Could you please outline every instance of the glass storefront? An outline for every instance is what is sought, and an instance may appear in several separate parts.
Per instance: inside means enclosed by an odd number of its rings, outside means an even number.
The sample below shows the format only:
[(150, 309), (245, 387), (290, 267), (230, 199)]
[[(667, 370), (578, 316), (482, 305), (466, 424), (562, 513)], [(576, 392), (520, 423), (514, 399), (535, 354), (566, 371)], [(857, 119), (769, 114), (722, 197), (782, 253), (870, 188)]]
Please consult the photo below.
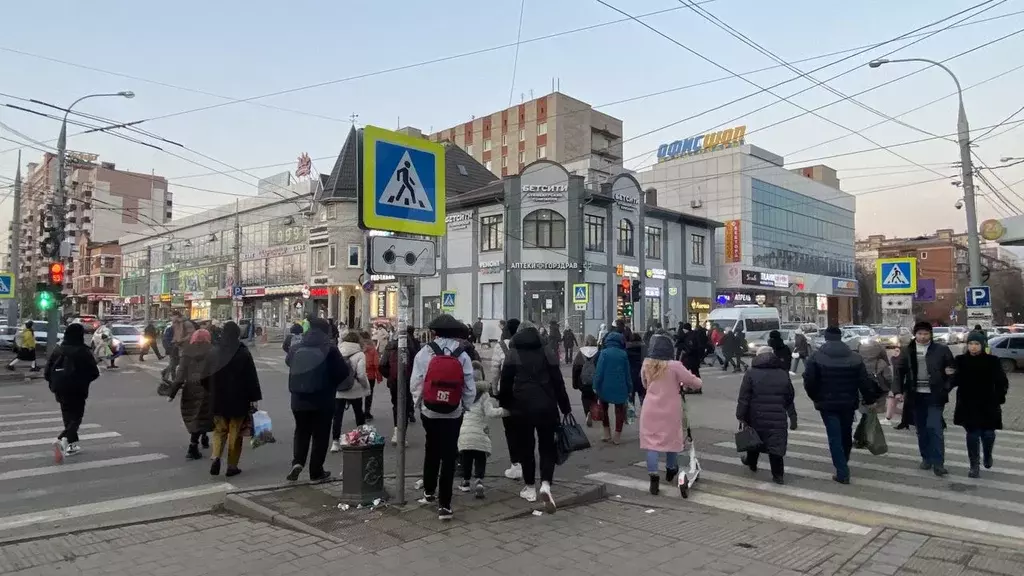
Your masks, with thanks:
[(553, 321), (561, 325), (565, 322), (565, 282), (559, 281), (528, 281), (523, 283), (524, 302), (523, 307), (523, 319), (531, 321), (539, 327), (545, 327)]

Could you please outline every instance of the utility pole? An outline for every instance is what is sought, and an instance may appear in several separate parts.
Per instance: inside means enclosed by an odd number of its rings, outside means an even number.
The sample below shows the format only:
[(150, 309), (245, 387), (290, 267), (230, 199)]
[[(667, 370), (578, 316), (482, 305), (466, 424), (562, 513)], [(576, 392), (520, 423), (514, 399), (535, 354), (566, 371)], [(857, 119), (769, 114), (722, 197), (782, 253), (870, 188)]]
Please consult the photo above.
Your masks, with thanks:
[[(66, 174), (65, 176), (67, 127), (66, 120), (62, 125), (57, 144), (57, 184), (54, 197), (54, 201), (49, 207), (56, 233), (50, 237), (57, 238), (53, 248), (54, 252), (51, 256), (51, 260), (63, 261), (62, 249), (65, 238), (64, 224), (66, 207), (65, 190)], [(47, 325), (47, 354), (51, 354), (57, 344), (58, 327), (61, 315), (63, 296), (63, 287), (60, 286), (60, 296), (48, 312)]]
[(973, 182), (973, 169), (970, 145), (970, 130), (961, 96), (958, 117), (958, 142), (960, 149), (965, 212), (967, 221), (969, 271), (971, 286), (982, 286), (982, 266), (975, 197), (975, 188)]
[(8, 325), (15, 328), (19, 327), (20, 268), (21, 192), (22, 185), (21, 166), (21, 151), (18, 155), (18, 161), (13, 191), (12, 238), (12, 250), (10, 255), (11, 269), (13, 280), (11, 291), (14, 296), (9, 302), (8, 311)]
[(234, 286), (241, 286), (241, 261), (240, 257), (241, 239), (242, 241), (239, 208), (239, 200), (236, 199), (235, 221), (234, 266), (234, 275), (231, 289), (233, 305), (235, 309), (235, 322), (241, 320), (242, 312), (242, 307), (241, 302), (234, 301)]
[(143, 292), (144, 296), (144, 322), (145, 326), (149, 326), (151, 319), (150, 292), (150, 282), (151, 266), (152, 250), (151, 246), (147, 246), (144, 265), (144, 287)]

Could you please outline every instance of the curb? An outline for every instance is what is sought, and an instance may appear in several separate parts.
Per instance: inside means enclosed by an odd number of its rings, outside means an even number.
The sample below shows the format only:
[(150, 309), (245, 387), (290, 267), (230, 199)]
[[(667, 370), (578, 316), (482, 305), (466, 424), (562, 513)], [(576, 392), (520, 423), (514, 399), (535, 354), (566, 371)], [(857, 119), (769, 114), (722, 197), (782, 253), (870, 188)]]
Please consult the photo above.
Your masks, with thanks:
[[(598, 483), (590, 488), (557, 503), (557, 509), (560, 510), (587, 505), (607, 498), (607, 486), (602, 483)], [(544, 507), (538, 498), (538, 502), (531, 508), (527, 510), (512, 512), (497, 517), (490, 521), (493, 523), (506, 521), (526, 517), (532, 515), (534, 511), (539, 511), (544, 512)]]
[(56, 529), (29, 535), (0, 538), (0, 546), (14, 545), (22, 543), (78, 534), (114, 529), (167, 521), (184, 518), (207, 515), (216, 513), (221, 504), (217, 504), (208, 509), (174, 513), (133, 520), (110, 521), (105, 523), (101, 522), (74, 528)]
[(332, 536), (305, 523), (275, 512), (268, 508), (253, 502), (236, 494), (228, 493), (222, 506), (225, 511), (273, 525), (301, 532), (338, 544), (345, 544), (342, 540)]

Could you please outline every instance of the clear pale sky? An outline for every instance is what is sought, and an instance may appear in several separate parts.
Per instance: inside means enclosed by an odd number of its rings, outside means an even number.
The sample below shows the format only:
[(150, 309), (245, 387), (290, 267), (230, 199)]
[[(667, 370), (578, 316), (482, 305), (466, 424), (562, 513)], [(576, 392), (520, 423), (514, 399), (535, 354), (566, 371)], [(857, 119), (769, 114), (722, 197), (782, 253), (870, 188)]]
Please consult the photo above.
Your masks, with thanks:
[[(0, 38), (0, 93), (65, 105), (87, 93), (133, 90), (136, 99), (90, 99), (75, 110), (122, 121), (134, 121), (230, 101), (216, 96), (245, 98), (347, 78), (517, 42), (520, 0), (453, 0), (377, 2), (237, 1), (161, 3), (101, 0), (85, 4), (57, 0), (43, 8), (32, 2), (4, 3), (4, 33)], [(509, 106), (510, 86), (514, 103), (547, 93), (557, 77), (562, 91), (596, 106), (729, 75), (637, 23), (629, 21), (521, 44), (513, 86), (514, 46), (145, 123), (139, 126), (220, 162), (166, 144), (160, 145), (207, 168), (104, 134), (72, 137), (68, 148), (97, 153), (120, 168), (165, 175), (170, 179), (178, 217), (234, 198), (181, 186), (254, 195), (256, 178), (292, 169), (299, 153), (308, 152), (321, 172), (329, 169), (346, 132), (353, 113), (361, 124), (416, 126), (425, 131), (455, 124)], [(648, 136), (634, 137), (758, 90), (740, 79), (729, 80), (599, 108), (624, 120), (626, 166), (639, 169), (653, 162), (657, 144), (741, 123), (748, 125), (748, 142), (785, 156), (788, 164), (877, 146), (812, 115), (749, 134), (802, 111), (785, 102), (756, 113), (750, 111), (778, 100), (765, 93)], [(888, 40), (977, 4), (960, 0), (866, 0), (858, 2), (715, 0), (702, 7), (788, 62)], [(845, 190), (858, 195), (857, 234), (921, 235), (942, 227), (964, 229), (964, 213), (952, 207), (960, 194), (947, 180), (919, 182), (957, 174), (958, 148), (952, 141), (932, 140), (892, 150), (939, 173), (928, 172), (885, 150), (820, 160), (838, 169)], [(1006, 74), (964, 94), (974, 137), (1024, 105), (1024, 66), (1023, 33), (949, 62), (965, 88), (999, 74)], [(673, 0), (609, 2), (632, 15), (679, 8), (644, 20), (659, 30), (739, 74), (775, 64)], [(526, 1), (522, 27), (523, 41), (624, 17), (593, 0)], [(1024, 28), (1024, 13), (939, 33), (891, 56), (941, 59)], [(891, 117), (955, 91), (948, 75), (934, 68), (856, 98)], [(822, 81), (856, 66), (856, 70), (828, 83), (848, 96), (915, 70), (919, 64), (892, 64), (871, 70), (863, 64), (910, 41), (904, 39), (814, 73)], [(932, 135), (955, 133), (956, 98), (948, 98), (899, 119)], [(58, 122), (0, 106), (0, 122), (36, 140), (52, 145), (60, 128)], [(976, 152), (992, 167), (1004, 156), (1024, 156), (1024, 129), (978, 142)], [(883, 119), (845, 101), (819, 113), (858, 131)], [(11, 183), (19, 147), (26, 163), (42, 156), (30, 146), (0, 139), (0, 187)], [(883, 146), (929, 137), (917, 130), (889, 122), (862, 132)], [(811, 109), (840, 98), (819, 86), (792, 99)], [(977, 20), (1024, 10), (1024, 2), (994, 0)], [(763, 87), (798, 76), (782, 67), (748, 76)], [(1001, 191), (1018, 209), (1024, 208), (1024, 181)], [(979, 217), (996, 217), (991, 191), (981, 188)], [(1024, 164), (995, 172), (1011, 185), (1024, 178)], [(774, 90), (786, 96), (814, 85), (802, 78)], [(795, 64), (805, 73), (846, 54)], [(248, 169), (228, 176), (181, 177), (234, 168)], [(137, 78), (133, 79), (47, 60), (43, 57)], [(0, 125), (0, 138), (27, 141)], [(0, 206), (0, 221), (10, 218), (11, 201)], [(1, 95), (0, 103), (33, 106)], [(847, 134), (830, 144), (802, 149)], [(274, 163), (282, 167), (247, 170)]]

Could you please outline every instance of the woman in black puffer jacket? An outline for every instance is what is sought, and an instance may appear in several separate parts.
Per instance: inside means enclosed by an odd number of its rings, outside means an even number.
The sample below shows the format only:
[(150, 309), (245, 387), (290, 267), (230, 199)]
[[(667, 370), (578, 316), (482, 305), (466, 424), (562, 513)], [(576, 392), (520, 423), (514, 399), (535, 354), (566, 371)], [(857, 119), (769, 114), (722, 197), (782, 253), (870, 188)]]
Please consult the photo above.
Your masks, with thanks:
[(743, 377), (736, 410), (736, 417), (739, 422), (755, 431), (762, 442), (760, 451), (748, 451), (740, 460), (756, 473), (759, 455), (766, 452), (769, 458), (773, 481), (778, 484), (783, 484), (784, 462), (788, 441), (788, 430), (795, 430), (797, 426), (797, 414), (795, 408), (795, 391), (788, 373), (771, 348), (764, 346), (759, 349), (751, 364), (751, 368)]

